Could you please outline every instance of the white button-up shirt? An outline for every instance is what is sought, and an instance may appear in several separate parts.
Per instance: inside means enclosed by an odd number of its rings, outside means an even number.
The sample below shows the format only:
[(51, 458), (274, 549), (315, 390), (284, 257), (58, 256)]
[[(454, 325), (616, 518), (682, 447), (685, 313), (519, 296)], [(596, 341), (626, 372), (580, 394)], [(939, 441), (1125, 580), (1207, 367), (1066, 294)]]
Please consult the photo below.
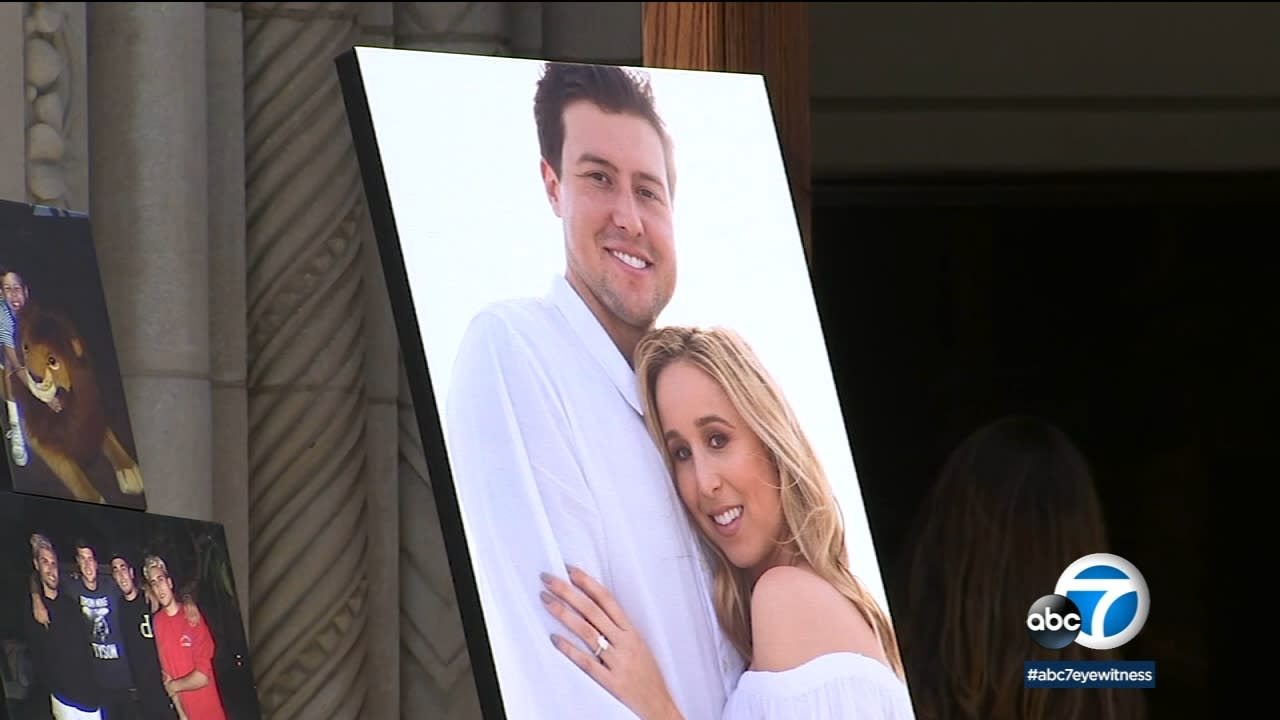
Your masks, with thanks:
[(554, 647), (549, 638), (553, 632), (591, 650), (546, 610), (540, 600), (542, 571), (565, 577), (566, 562), (585, 570), (610, 590), (654, 654), (673, 697), (687, 720), (717, 720), (744, 664), (716, 623), (707, 565), (660, 454), (645, 429), (633, 370), (584, 302), (563, 277), (556, 277), (546, 298), (509, 301), (488, 306), (469, 325), (456, 360), (447, 402), (446, 441), (455, 487), (507, 716), (516, 719), (555, 720), (630, 718), (635, 715)]

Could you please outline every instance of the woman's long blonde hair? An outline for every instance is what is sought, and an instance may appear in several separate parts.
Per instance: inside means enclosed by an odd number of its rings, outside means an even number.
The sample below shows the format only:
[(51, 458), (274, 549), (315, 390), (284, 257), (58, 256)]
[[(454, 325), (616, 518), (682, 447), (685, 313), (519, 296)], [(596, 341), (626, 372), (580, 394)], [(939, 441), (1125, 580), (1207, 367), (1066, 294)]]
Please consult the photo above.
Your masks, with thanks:
[[(718, 328), (667, 327), (649, 332), (636, 347), (635, 363), (647, 429), (665, 459), (669, 472), (675, 478), (674, 462), (667, 449), (656, 405), (656, 384), (661, 371), (679, 360), (698, 367), (718, 383), (768, 451), (779, 479), (781, 505), (787, 536), (781, 540), (789, 554), (803, 560), (817, 574), (832, 585), (860, 611), (874, 631), (894, 672), (903, 678), (903, 668), (894, 630), (887, 616), (849, 568), (842, 515), (820, 463), (784, 397), (749, 345), (735, 332)], [(735, 567), (722, 552), (699, 533), (701, 540), (714, 559), (714, 602), (720, 623), (730, 639), (749, 664), (753, 655), (750, 611), (751, 579), (746, 570)]]

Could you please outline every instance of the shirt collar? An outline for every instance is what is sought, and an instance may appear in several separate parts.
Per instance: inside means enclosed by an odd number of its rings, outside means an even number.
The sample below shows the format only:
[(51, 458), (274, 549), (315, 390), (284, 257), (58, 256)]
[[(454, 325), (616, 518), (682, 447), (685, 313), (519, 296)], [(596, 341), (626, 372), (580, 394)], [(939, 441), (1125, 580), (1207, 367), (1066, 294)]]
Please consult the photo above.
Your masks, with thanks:
[(589, 307), (563, 275), (559, 274), (554, 277), (548, 296), (549, 301), (560, 310), (587, 351), (602, 368), (620, 393), (638, 414), (643, 414), (636, 387), (636, 377), (634, 371)]

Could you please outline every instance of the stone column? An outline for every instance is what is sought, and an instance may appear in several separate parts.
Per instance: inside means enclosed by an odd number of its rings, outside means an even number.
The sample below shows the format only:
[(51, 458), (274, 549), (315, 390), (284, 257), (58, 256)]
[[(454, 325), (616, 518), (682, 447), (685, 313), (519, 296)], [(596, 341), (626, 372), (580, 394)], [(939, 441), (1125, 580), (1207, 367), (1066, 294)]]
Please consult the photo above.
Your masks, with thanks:
[(243, 33), (240, 3), (205, 3), (207, 35), (209, 250), (208, 282), (217, 292), (210, 304), (212, 399), (212, 475), (214, 484), (213, 517), (224, 526), (246, 634), (251, 636), (249, 602), (249, 511), (246, 316), (244, 89)]
[[(406, 717), (480, 718), (480, 709), (453, 585), (415, 413), (406, 378), (401, 373), (399, 385), (399, 475), (401, 623), (400, 627), (401, 705)], [(523, 18), (539, 18), (538, 3), (460, 2), (396, 2), (394, 23), (395, 43), (399, 48), (498, 55), (506, 54), (510, 47), (510, 13), (519, 12)], [(527, 25), (521, 38), (531, 47)]]
[(365, 218), (361, 186), (333, 58), (356, 40), (358, 9), (354, 3), (247, 4), (243, 5), (248, 357), (250, 585), (254, 662), (264, 714), (267, 718), (373, 718), (367, 649), (377, 622), (370, 622), (370, 562), (365, 357), (367, 352)]
[(403, 48), (489, 55), (503, 55), (508, 51), (510, 34), (509, 15), (514, 11), (529, 13), (529, 8), (517, 9), (513, 5), (537, 6), (541, 3), (474, 2), (396, 2), (395, 7), (395, 42), (397, 47)]
[(25, 128), (27, 109), (25, 74), (26, 34), (24, 27), (24, 5), (20, 3), (0, 3), (0, 127), (10, 129), (0, 134), (0, 199), (22, 201), (26, 196), (26, 146), (25, 131), (17, 133), (16, 128)]
[(97, 3), (89, 5), (89, 97), (91, 101), (91, 214), (106, 294), (150, 511), (206, 520), (212, 517), (210, 360), (209, 233), (208, 158), (206, 101), (205, 10), (202, 4), (160, 3)]
[[(25, 3), (26, 15), (21, 25), (25, 35), (24, 51), (25, 109), (23, 123), (5, 127), (25, 129), (27, 201), (84, 212), (89, 210), (88, 103), (88, 79), (86, 69), (86, 3)], [(17, 2), (3, 12), (13, 13), (13, 6), (24, 6)], [(20, 195), (5, 195), (13, 199), (23, 199)]]
[(595, 2), (589, 3), (567, 2), (543, 2), (541, 22), (544, 29), (541, 40), (542, 51), (547, 59), (639, 65), (643, 54), (643, 46), (641, 28), (642, 2)]
[[(369, 718), (393, 718), (421, 716), (417, 708), (402, 708), (400, 660), (401, 589), (399, 574), (400, 506), (398, 466), (399, 444), (397, 401), (400, 362), (398, 341), (371, 223), (366, 216), (361, 231), (364, 240), (362, 260), (365, 277), (364, 305), (366, 358), (365, 365), (367, 432), (366, 441), (367, 469), (369, 560), (367, 564), (370, 587), (378, 589), (369, 596), (369, 615), (378, 620), (370, 625), (367, 634), (368, 654)], [(363, 45), (388, 47), (393, 45), (393, 2), (369, 2), (361, 4), (357, 42)], [(345, 124), (342, 142), (351, 144), (350, 132)], [(365, 206), (363, 186), (359, 191), (359, 202)]]
[(415, 413), (406, 378), (402, 376), (400, 384), (399, 439), (401, 555), (400, 560), (401, 612), (401, 694), (405, 717), (438, 717), (462, 720), (481, 717), (479, 702), (446, 552)]

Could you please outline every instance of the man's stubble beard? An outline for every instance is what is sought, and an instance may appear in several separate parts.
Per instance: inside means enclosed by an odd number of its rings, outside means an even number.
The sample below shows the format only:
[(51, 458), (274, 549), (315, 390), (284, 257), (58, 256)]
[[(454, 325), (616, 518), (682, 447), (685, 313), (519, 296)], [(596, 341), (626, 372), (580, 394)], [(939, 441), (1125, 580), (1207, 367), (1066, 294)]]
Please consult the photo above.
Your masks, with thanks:
[(625, 298), (615, 291), (614, 287), (605, 278), (593, 285), (593, 291), (598, 301), (615, 317), (633, 329), (646, 331), (652, 327), (665, 304), (661, 288), (654, 288), (644, 299), (643, 307), (634, 310), (629, 307)]
[[(651, 327), (669, 298), (663, 299), (663, 288), (655, 286), (644, 304), (644, 308), (638, 311), (632, 311), (623, 296), (615, 290), (615, 284), (610, 277), (610, 272), (607, 267), (593, 268), (579, 261), (571, 253), (568, 264), (568, 279), (572, 287), (580, 294), (591, 295), (582, 299), (592, 306), (593, 313), (597, 312), (596, 306), (615, 320), (619, 321), (632, 328), (646, 330)], [(600, 316), (599, 321), (605, 323), (608, 319)], [(604, 244), (598, 244), (597, 249), (602, 249)]]

